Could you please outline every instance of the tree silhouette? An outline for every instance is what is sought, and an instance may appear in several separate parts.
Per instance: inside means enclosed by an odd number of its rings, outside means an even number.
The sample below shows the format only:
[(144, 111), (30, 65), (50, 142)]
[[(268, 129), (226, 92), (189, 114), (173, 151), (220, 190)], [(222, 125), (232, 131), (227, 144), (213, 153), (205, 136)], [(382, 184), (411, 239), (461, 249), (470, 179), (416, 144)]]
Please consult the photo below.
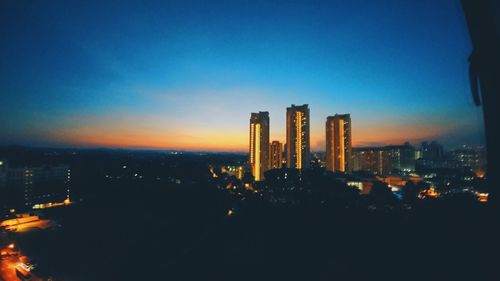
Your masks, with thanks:
[(384, 183), (377, 181), (378, 182), (374, 182), (370, 192), (369, 196), (372, 202), (378, 205), (385, 205), (387, 204), (392, 205), (396, 203), (397, 199), (392, 192), (388, 186)]
[(419, 192), (421, 191), (421, 186), (417, 186), (414, 182), (410, 181), (408, 181), (404, 187), (403, 186), (402, 191), (403, 201), (407, 203), (413, 203), (417, 200)]

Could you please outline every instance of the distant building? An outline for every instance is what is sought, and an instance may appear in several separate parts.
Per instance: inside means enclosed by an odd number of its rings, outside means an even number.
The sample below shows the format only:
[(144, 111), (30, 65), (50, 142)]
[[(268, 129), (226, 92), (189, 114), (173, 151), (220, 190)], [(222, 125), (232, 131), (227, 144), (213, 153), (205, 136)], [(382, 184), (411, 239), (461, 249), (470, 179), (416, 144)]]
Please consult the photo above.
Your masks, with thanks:
[(282, 148), (282, 144), (278, 141), (272, 141), (270, 149), (270, 167), (271, 169), (275, 169), (282, 168), (282, 153), (283, 155)]
[(260, 112), (258, 113), (251, 113), (250, 124), (249, 156), (249, 160), (251, 167), (252, 174), (256, 182), (264, 179), (264, 172), (269, 169), (269, 112)]
[(300, 106), (296, 106), (292, 104), (292, 106), (287, 108), (286, 117), (286, 155), (287, 167), (290, 168), (300, 169), (309, 167), (310, 161), (310, 122), (309, 109), (307, 104)]
[(351, 135), (351, 121), (350, 114), (341, 114), (343, 115), (336, 114), (336, 115), (327, 117), (326, 126), (326, 168), (331, 171), (350, 172), (352, 171), (351, 162), (351, 152), (352, 148)]
[(415, 171), (415, 148), (408, 143), (404, 143), (406, 144), (400, 145), (385, 146), (385, 150), (386, 164), (387, 165), (386, 169), (391, 171), (395, 170), (404, 171)]
[(415, 148), (408, 143), (403, 144), (405, 145), (395, 145), (380, 147), (362, 147), (353, 149), (353, 155), (352, 159), (353, 163), (353, 171), (368, 171), (378, 175), (387, 175), (396, 172), (407, 172), (415, 170)]
[(380, 147), (360, 147), (352, 149), (353, 157), (352, 155), (353, 168), (352, 166), (353, 171), (366, 171), (370, 172), (374, 174), (383, 174), (384, 171), (383, 166), (383, 149)]
[(436, 169), (445, 169), (454, 168), (450, 164), (445, 158), (445, 154), (443, 146), (435, 141), (429, 142), (431, 143), (426, 142), (422, 142), (421, 147), (421, 156), (418, 160), (416, 164), (417, 170)]
[(5, 160), (4, 159), (0, 159), (0, 188), (2, 188), (5, 186), (7, 178), (7, 164)]
[(430, 142), (432, 143), (424, 142), (422, 142), (422, 157), (424, 160), (437, 161), (443, 161), (444, 159), (444, 151), (443, 146), (435, 141)]
[(288, 164), (287, 156), (288, 158), (287, 148), (288, 146), (286, 142), (283, 147), (283, 165), (284, 163), (285, 167), (288, 167), (287, 162)]
[(415, 151), (415, 159), (417, 160), (422, 158), (423, 156), (422, 149), (420, 148), (416, 148)]
[[(7, 166), (3, 170), (4, 178), (3, 182), (0, 186), (0, 192), (2, 197), (7, 199), (2, 201), (3, 207), (18, 209), (30, 209), (36, 205), (52, 203), (60, 203), (69, 198), (70, 192), (71, 171), (68, 165), (58, 165), (56, 166), (46, 165), (37, 167), (30, 166), (18, 167), (11, 167)], [(3, 160), (2, 166), (6, 164)]]
[(476, 173), (481, 171), (485, 172), (486, 160), (486, 151), (484, 147), (475, 148), (473, 147), (464, 146), (460, 148), (452, 150), (447, 153), (447, 160), (453, 168), (456, 168), (465, 171), (472, 172)]
[(418, 176), (399, 176), (389, 175), (387, 176), (377, 176), (377, 179), (382, 182), (386, 183), (390, 188), (394, 190), (398, 190), (403, 187), (409, 182), (417, 183), (423, 181), (423, 178)]
[(360, 194), (369, 194), (373, 185), (374, 180), (349, 180), (345, 183), (349, 186), (357, 188), (359, 190)]

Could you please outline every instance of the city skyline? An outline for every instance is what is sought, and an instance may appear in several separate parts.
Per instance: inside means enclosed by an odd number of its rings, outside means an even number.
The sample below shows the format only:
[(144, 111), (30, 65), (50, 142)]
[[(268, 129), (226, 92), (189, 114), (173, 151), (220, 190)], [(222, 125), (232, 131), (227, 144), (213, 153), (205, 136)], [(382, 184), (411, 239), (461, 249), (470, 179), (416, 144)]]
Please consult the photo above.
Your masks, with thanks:
[(323, 118), (334, 112), (350, 112), (353, 116), (353, 146), (384, 145), (437, 140), (447, 146), (466, 144), (484, 144), (482, 116), (479, 108), (474, 107), (469, 92), (467, 59), (471, 50), (464, 20), (457, 3), (428, 1), (409, 3), (384, 3), (296, 2), (292, 5), (257, 2), (239, 3), (223, 2), (208, 4), (201, 1), (141, 4), (127, 1), (102, 7), (90, 3), (84, 7), (57, 1), (46, 4), (18, 5), (10, 3), (3, 6), (1, 32), (9, 37), (0, 47), (4, 59), (0, 68), (0, 113), (2, 134), (0, 145), (22, 145), (56, 147), (98, 147), (162, 149), (208, 151), (247, 151), (247, 112), (257, 110), (270, 111), (271, 139), (283, 141), (286, 137), (284, 108), (290, 104), (309, 104), (311, 108), (311, 149), (317, 151), (325, 148)]
[(0, 0), (0, 138), (0, 281), (33, 280), (223, 280), (227, 279), (290, 280), (382, 280), (402, 279), (500, 280), (495, 254), (500, 242), (498, 227), (500, 203), (495, 120), (499, 120), (495, 96), (500, 88), (500, 13), (500, 0), (214, 0), (164, 0), (34, 1)]

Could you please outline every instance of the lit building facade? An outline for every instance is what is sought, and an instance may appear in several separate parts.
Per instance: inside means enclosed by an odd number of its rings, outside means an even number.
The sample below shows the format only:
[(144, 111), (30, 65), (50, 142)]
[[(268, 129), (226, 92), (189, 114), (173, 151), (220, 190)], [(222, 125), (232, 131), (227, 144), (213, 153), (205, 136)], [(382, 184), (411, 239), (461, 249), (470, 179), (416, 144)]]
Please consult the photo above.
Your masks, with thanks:
[(352, 171), (368, 171), (378, 175), (388, 175), (394, 172), (407, 172), (415, 170), (416, 159), (415, 158), (415, 148), (408, 143), (401, 145), (395, 145), (380, 147), (364, 147), (354, 148), (352, 154)]
[(282, 153), (283, 155), (282, 148), (282, 143), (278, 141), (272, 141), (270, 149), (270, 168), (273, 169), (277, 169), (282, 168)]
[(397, 170), (401, 171), (406, 172), (414, 171), (415, 169), (416, 158), (415, 157), (415, 148), (408, 143), (404, 143), (406, 144), (400, 145), (385, 146), (385, 152), (386, 152), (385, 156), (387, 159), (386, 161), (388, 166), (385, 170)]
[(310, 161), (310, 117), (308, 105), (296, 106), (292, 104), (292, 106), (287, 108), (286, 117), (286, 157), (287, 167), (290, 168), (300, 169), (309, 167)]
[(380, 147), (363, 147), (359, 148), (354, 148), (352, 152), (352, 171), (368, 171), (374, 174), (378, 174), (379, 175), (384, 174), (383, 160), (384, 156), (384, 150)]
[(69, 200), (70, 193), (71, 171), (68, 165), (58, 165), (56, 166), (48, 165), (36, 167), (29, 166), (19, 167), (8, 167), (3, 160), (1, 164), (6, 166), (3, 173), (5, 178), (0, 186), (0, 197), (9, 199), (4, 201), (2, 208), (7, 207), (17, 209), (30, 209), (36, 205), (52, 203), (60, 203)]
[(351, 133), (351, 121), (350, 114), (336, 114), (336, 115), (327, 117), (326, 124), (326, 167), (328, 171), (352, 172), (351, 161), (351, 152), (352, 148)]
[(483, 174), (486, 169), (486, 151), (484, 147), (477, 147), (463, 146), (457, 149), (454, 149), (445, 153), (447, 162), (449, 168), (457, 169), (462, 172), (473, 172), (479, 175)]
[(270, 149), (269, 140), (269, 112), (259, 112), (257, 113), (251, 113), (250, 122), (249, 151), (249, 162), (251, 166), (251, 171), (255, 181), (259, 181), (263, 180), (264, 176), (264, 172), (269, 169), (269, 147)]

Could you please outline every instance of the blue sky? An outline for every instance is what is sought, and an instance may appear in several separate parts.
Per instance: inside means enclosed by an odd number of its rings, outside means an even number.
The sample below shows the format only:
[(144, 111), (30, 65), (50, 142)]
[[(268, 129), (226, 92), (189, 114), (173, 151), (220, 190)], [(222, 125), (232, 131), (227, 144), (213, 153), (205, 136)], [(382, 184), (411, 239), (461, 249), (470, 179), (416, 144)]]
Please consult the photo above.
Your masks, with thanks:
[(484, 143), (481, 110), (473, 106), (469, 92), (467, 59), (471, 46), (459, 1), (383, 1), (156, 1), (77, 2), (59, 1), (3, 1), (0, 5), (0, 92), (1, 144), (132, 147), (205, 150), (247, 150), (249, 113), (259, 111), (270, 111), (272, 138), (284, 141), (286, 106), (308, 103), (311, 109), (312, 149), (321, 150), (324, 145), (324, 123), (327, 116), (337, 113), (352, 113), (354, 145), (383, 144), (436, 139), (449, 146)]

